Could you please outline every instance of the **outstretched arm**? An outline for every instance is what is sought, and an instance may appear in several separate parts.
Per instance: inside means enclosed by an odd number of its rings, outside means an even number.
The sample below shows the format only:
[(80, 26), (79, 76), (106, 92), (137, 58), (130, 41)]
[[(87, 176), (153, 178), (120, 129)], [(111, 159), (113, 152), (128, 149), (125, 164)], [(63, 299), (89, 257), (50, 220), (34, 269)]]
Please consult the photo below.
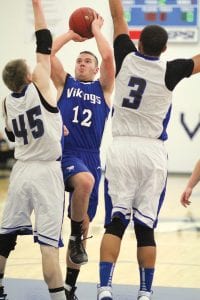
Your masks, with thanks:
[(97, 44), (97, 47), (101, 56), (102, 61), (100, 67), (100, 82), (102, 86), (104, 92), (104, 96), (106, 101), (109, 106), (111, 106), (111, 94), (113, 90), (114, 86), (115, 70), (114, 59), (113, 50), (101, 31), (101, 28), (103, 24), (103, 18), (95, 13), (94, 14), (94, 20), (92, 24), (92, 31)]
[(39, 89), (45, 98), (50, 104), (55, 105), (55, 101), (50, 90), (50, 75), (51, 71), (50, 56), (52, 44), (52, 37), (50, 32), (47, 28), (47, 26), (44, 14), (42, 7), (41, 0), (32, 0), (32, 3), (34, 15), (35, 32), (36, 38), (36, 56), (37, 62), (36, 66), (34, 70), (32, 79)]
[(110, 10), (113, 21), (114, 31), (114, 35), (113, 39), (115, 39), (118, 35), (123, 34), (129, 34), (128, 26), (126, 21), (124, 17), (124, 13), (122, 4), (121, 0), (109, 0), (109, 2)]
[(187, 185), (182, 195), (181, 196), (181, 200), (180, 198), (181, 204), (185, 207), (187, 207), (191, 202), (189, 199), (192, 193), (193, 189), (200, 180), (200, 159), (196, 164), (194, 169), (190, 177)]
[(42, 7), (41, 0), (32, 0), (33, 11), (34, 13), (35, 30), (36, 31), (37, 31), (41, 29), (45, 29), (46, 28), (47, 30), (47, 25), (43, 11)]
[(193, 57), (192, 58), (194, 62), (194, 66), (192, 74), (195, 74), (200, 72), (200, 54), (197, 55)]
[(58, 97), (59, 97), (61, 93), (64, 86), (65, 81), (67, 73), (64, 69), (64, 68), (61, 62), (56, 55), (57, 52), (66, 44), (70, 41), (72, 40), (81, 42), (85, 40), (85, 39), (80, 36), (70, 29), (69, 31), (61, 35), (54, 39), (52, 48), (51, 57), (51, 77), (56, 88), (58, 92)]

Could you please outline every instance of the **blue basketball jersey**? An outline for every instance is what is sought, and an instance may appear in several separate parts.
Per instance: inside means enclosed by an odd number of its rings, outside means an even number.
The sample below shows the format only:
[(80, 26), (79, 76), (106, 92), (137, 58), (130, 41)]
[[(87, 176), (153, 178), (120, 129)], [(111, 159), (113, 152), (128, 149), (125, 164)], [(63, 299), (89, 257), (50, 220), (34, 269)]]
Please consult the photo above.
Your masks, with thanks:
[(68, 75), (64, 87), (63, 92), (59, 100), (58, 105), (62, 116), (63, 122), (69, 131), (68, 135), (64, 137), (64, 151), (72, 149), (81, 148), (92, 150), (99, 150), (106, 121), (110, 110), (108, 106), (105, 101), (102, 88), (100, 84), (99, 80), (88, 82), (81, 82), (72, 77), (73, 76)]

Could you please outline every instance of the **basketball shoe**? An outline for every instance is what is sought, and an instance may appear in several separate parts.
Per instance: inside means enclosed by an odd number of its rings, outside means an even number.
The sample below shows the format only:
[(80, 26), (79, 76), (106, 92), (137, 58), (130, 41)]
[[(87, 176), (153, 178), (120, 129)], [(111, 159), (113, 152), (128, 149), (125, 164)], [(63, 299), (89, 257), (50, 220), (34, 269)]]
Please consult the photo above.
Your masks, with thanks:
[(65, 293), (66, 297), (67, 300), (78, 300), (77, 296), (75, 295), (76, 287), (71, 287), (73, 288), (69, 291), (65, 289)]
[(137, 300), (150, 300), (151, 298), (152, 292), (143, 291), (139, 291), (138, 293), (138, 297)]
[(69, 254), (69, 258), (73, 264), (82, 265), (87, 263), (88, 262), (88, 258), (87, 254), (83, 245), (83, 242), (80, 236), (70, 236), (69, 242), (68, 245)]
[(8, 300), (7, 296), (8, 295), (4, 293), (4, 288), (2, 285), (0, 288), (0, 300)]
[(112, 288), (108, 286), (99, 287), (98, 285), (97, 294), (97, 300), (110, 300), (114, 299), (112, 297)]

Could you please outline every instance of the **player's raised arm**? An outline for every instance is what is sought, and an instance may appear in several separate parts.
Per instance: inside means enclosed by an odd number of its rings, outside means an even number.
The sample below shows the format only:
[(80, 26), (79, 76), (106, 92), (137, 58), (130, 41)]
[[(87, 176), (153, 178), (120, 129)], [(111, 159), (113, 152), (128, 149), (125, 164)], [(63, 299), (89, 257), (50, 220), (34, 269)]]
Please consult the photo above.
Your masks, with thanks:
[(102, 27), (104, 21), (102, 17), (94, 12), (94, 20), (92, 23), (92, 31), (94, 35), (101, 58), (102, 59), (100, 67), (100, 82), (102, 86), (104, 93), (105, 98), (108, 105), (111, 105), (110, 94), (112, 93), (114, 85), (115, 71), (114, 59), (113, 50), (110, 45), (106, 38), (104, 36), (101, 31), (101, 27)]
[(41, 3), (41, 0), (32, 0), (33, 11), (34, 13), (35, 27), (35, 31), (42, 29), (48, 28), (47, 27), (47, 25), (43, 11)]
[(126, 21), (124, 17), (124, 13), (121, 1), (117, 0), (109, 0), (109, 2), (110, 10), (113, 21), (114, 30), (114, 34), (113, 39), (115, 39), (118, 35), (123, 34), (129, 34), (128, 26)]
[(80, 42), (86, 40), (77, 34), (72, 30), (68, 30), (67, 32), (57, 37), (53, 40), (52, 50), (51, 53), (51, 78), (58, 92), (58, 98), (59, 98), (63, 88), (66, 79), (67, 71), (65, 71), (63, 65), (57, 56), (57, 52), (66, 44), (71, 41)]
[(50, 58), (52, 43), (52, 38), (51, 33), (47, 28), (47, 26), (42, 6), (41, 0), (32, 0), (33, 9), (34, 15), (35, 35), (36, 37), (36, 50), (37, 64), (33, 72), (33, 79), (32, 77), (33, 82), (37, 85), (40, 90), (45, 98), (51, 102), (52, 102), (52, 99), (48, 99), (49, 97), (49, 88), (51, 69)]

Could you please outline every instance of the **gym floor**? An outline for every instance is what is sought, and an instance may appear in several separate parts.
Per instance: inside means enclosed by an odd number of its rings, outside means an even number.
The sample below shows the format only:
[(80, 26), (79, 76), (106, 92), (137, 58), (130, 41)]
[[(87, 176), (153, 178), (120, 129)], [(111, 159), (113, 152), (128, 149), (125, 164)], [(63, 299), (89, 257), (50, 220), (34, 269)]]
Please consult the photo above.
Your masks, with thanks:
[[(188, 179), (189, 175), (176, 175), (170, 174), (168, 180), (168, 186), (165, 201), (160, 214), (159, 223), (155, 233), (157, 242), (157, 259), (156, 270), (154, 280), (154, 289), (153, 299), (172, 300), (200, 300), (200, 251), (200, 185), (196, 187), (191, 198), (192, 204), (187, 208), (181, 207), (179, 199)], [(48, 300), (49, 298), (46, 286), (43, 281), (40, 251), (37, 244), (33, 244), (31, 236), (18, 237), (18, 243), (15, 251), (11, 253), (10, 257), (7, 263), (5, 283), (6, 290), (10, 300)], [(139, 280), (138, 270), (136, 258), (136, 243), (131, 224), (124, 237), (120, 255), (116, 267), (113, 280), (114, 294), (115, 299), (127, 300), (136, 299)], [(101, 183), (100, 190), (100, 195), (98, 211), (96, 217), (91, 226), (90, 233), (93, 237), (87, 241), (87, 250), (89, 257), (89, 263), (82, 267), (79, 277), (77, 293), (80, 300), (88, 300), (96, 299), (96, 286), (99, 280), (98, 275), (99, 247), (103, 231), (104, 207), (103, 188)], [(6, 198), (9, 179), (9, 171), (4, 170), (0, 170), (0, 217), (2, 212)], [(67, 245), (67, 240), (69, 233), (69, 221), (66, 216), (64, 221), (63, 234), (65, 245)], [(66, 249), (65, 247), (60, 250), (60, 261), (63, 273), (65, 277), (65, 253)]]

